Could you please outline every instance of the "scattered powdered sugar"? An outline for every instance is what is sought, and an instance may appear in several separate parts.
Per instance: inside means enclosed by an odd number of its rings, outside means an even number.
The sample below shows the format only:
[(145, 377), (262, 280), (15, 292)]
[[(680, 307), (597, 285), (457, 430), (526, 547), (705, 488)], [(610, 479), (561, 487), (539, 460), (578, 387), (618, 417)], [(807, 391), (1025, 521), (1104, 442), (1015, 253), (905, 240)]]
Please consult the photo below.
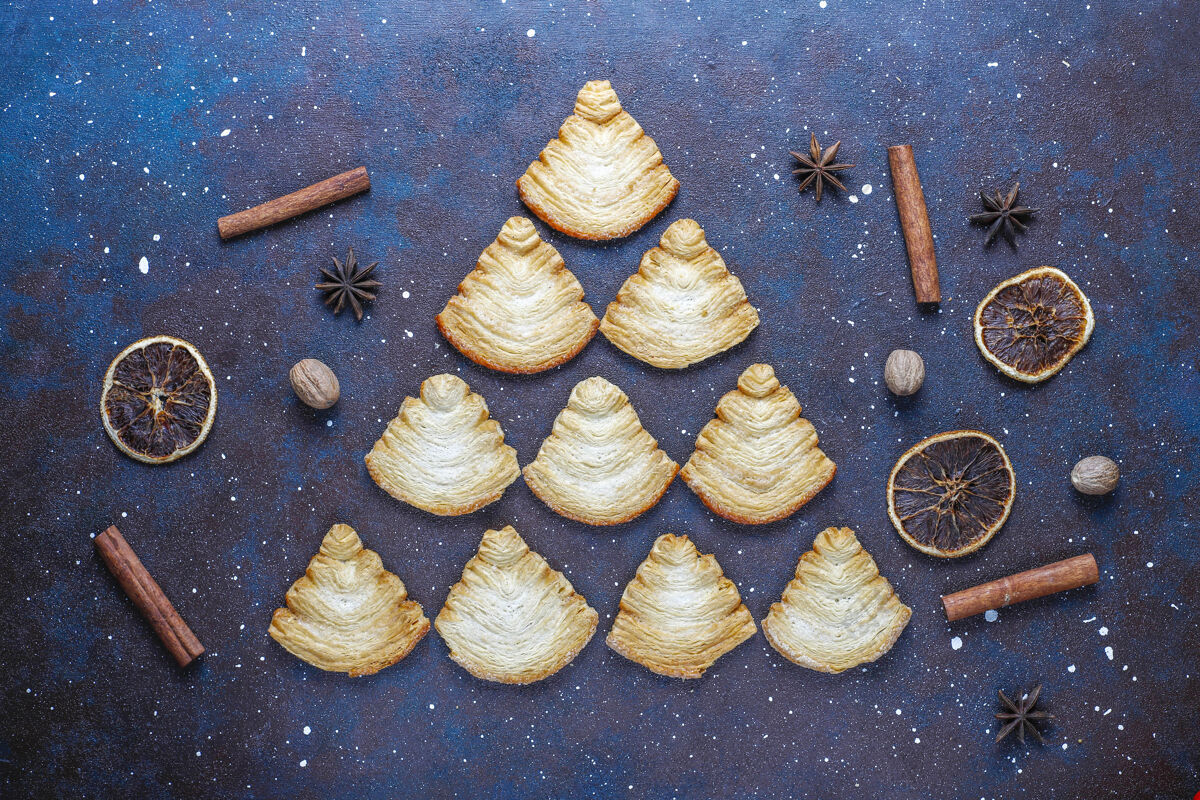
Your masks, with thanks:
[(1114, 657), (1114, 652), (1112, 646), (1105, 646), (1104, 650), (1108, 660), (1112, 661)]
[(958, 636), (956, 636), (951, 639), (951, 645), (952, 649), (956, 651), (960, 649), (963, 645), (963, 640)]
[(873, 190), (873, 185), (869, 184), (864, 184), (861, 188), (861, 193), (864, 195), (870, 195)]
[(144, 256), (140, 258), (138, 267), (140, 272), (143, 274), (148, 274), (149, 270), (149, 263), (147, 257)]

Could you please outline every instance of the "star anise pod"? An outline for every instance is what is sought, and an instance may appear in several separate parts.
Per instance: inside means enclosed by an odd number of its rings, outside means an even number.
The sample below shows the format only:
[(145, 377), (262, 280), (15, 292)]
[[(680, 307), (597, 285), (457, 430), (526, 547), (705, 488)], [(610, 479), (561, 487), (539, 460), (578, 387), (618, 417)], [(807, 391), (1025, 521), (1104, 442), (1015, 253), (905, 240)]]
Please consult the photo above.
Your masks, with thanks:
[(1028, 219), (1040, 209), (1016, 205), (1020, 184), (1016, 182), (1007, 195), (1002, 196), (998, 190), (991, 195), (981, 190), (980, 197), (987, 212), (973, 215), (968, 219), (973, 223), (990, 225), (985, 246), (990, 246), (1001, 231), (1012, 246), (1016, 247), (1015, 230), (1026, 231)]
[(1007, 720), (996, 736), (997, 743), (1009, 734), (1015, 731), (1021, 744), (1025, 743), (1025, 735), (1027, 731), (1044, 744), (1044, 739), (1036, 724), (1039, 721), (1053, 719), (1053, 715), (1047, 712), (1033, 710), (1036, 704), (1042, 687), (1039, 683), (1030, 693), (1025, 694), (1015, 703), (1006, 696), (1002, 690), (998, 692), (999, 698), (1008, 710), (994, 715), (997, 720)]
[(364, 268), (359, 268), (353, 249), (350, 248), (344, 264), (334, 257), (335, 270), (321, 269), (321, 273), (328, 280), (316, 284), (316, 288), (326, 293), (325, 304), (331, 306), (335, 315), (339, 314), (348, 300), (358, 322), (363, 316), (362, 303), (374, 300), (376, 296), (373, 292), (381, 283), (369, 277), (378, 262), (375, 262)]
[(802, 175), (803, 178), (798, 188), (802, 192), (815, 181), (815, 193), (817, 203), (822, 199), (823, 184), (827, 182), (845, 192), (846, 188), (833, 173), (854, 167), (854, 164), (843, 164), (834, 162), (841, 144), (840, 140), (823, 152), (814, 133), (810, 133), (810, 151), (808, 155), (795, 151), (789, 151), (801, 164), (800, 168), (793, 170), (793, 174)]

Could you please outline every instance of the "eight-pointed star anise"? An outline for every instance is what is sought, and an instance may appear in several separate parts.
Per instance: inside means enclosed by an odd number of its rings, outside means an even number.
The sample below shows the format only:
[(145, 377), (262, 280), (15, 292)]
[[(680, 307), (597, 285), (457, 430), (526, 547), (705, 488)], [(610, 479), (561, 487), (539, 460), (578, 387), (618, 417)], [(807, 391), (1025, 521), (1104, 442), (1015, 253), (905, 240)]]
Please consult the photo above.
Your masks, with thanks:
[(1027, 731), (1044, 744), (1045, 740), (1037, 727), (1037, 721), (1053, 719), (1053, 715), (1047, 712), (1034, 710), (1042, 687), (1039, 683), (1030, 693), (1022, 695), (1016, 703), (1010, 700), (1002, 690), (998, 691), (999, 698), (1008, 710), (994, 715), (996, 719), (1005, 721), (995, 739), (998, 743), (1009, 734), (1015, 731), (1021, 744), (1025, 743), (1025, 735)]
[(344, 264), (334, 257), (335, 270), (321, 269), (321, 273), (328, 280), (316, 284), (316, 288), (326, 293), (325, 304), (333, 307), (334, 315), (338, 315), (348, 300), (358, 322), (363, 318), (362, 303), (376, 299), (373, 290), (383, 284), (369, 277), (378, 262), (375, 262), (364, 268), (359, 268), (353, 249), (350, 248)]
[(987, 211), (969, 216), (972, 223), (990, 225), (984, 247), (990, 246), (1001, 232), (1012, 246), (1016, 247), (1015, 230), (1025, 231), (1030, 217), (1041, 209), (1016, 205), (1020, 185), (1018, 181), (1003, 197), (998, 190), (990, 194), (981, 190), (980, 198)]
[(793, 174), (804, 176), (798, 188), (802, 191), (815, 182), (815, 194), (817, 203), (822, 199), (823, 185), (826, 182), (844, 191), (847, 189), (833, 173), (854, 167), (853, 164), (834, 163), (841, 144), (840, 140), (822, 152), (814, 133), (810, 133), (810, 151), (808, 155), (795, 151), (789, 151), (802, 165), (797, 169), (793, 170)]

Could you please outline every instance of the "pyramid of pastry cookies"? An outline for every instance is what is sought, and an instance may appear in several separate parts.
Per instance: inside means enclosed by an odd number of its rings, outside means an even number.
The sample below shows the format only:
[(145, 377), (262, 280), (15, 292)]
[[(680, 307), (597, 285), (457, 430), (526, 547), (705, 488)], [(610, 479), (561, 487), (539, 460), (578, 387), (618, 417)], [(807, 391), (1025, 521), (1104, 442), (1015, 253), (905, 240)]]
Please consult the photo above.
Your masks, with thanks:
[(475, 269), (467, 275), (436, 321), (441, 332), (459, 351), (478, 364), (507, 373), (535, 373), (562, 364), (578, 354), (593, 336), (599, 323), (591, 308), (583, 301), (584, 291), (575, 276), (567, 269), (557, 250), (540, 238), (532, 223), (524, 217), (512, 217), (507, 221), (494, 242), (481, 253)]
[(591, 525), (609, 525), (627, 522), (652, 507), (661, 497), (675, 476), (679, 466), (659, 448), (655, 439), (645, 430), (625, 393), (602, 377), (590, 377), (573, 388), (567, 405), (554, 422), (551, 434), (543, 441), (535, 460), (524, 468), (525, 482), (537, 496), (559, 514)]
[(789, 660), (813, 670), (836, 673), (877, 659), (890, 650), (908, 623), (912, 610), (901, 603), (887, 579), (881, 576), (872, 557), (860, 544), (851, 529), (830, 527), (817, 536), (812, 549), (800, 558), (793, 579), (784, 590), (781, 601), (774, 604), (762, 624), (764, 634), (772, 646)]
[(791, 515), (831, 482), (837, 467), (819, 448), (817, 434), (811, 422), (801, 417), (801, 406), (791, 391), (778, 382), (770, 365), (756, 364), (746, 369), (738, 379), (737, 389), (723, 396), (716, 407), (716, 418), (707, 423), (698, 436), (695, 451), (679, 474), (712, 511), (730, 520), (745, 524), (769, 523)]
[(534, 213), (553, 228), (576, 238), (601, 240), (624, 237), (636, 231), (668, 205), (680, 186), (664, 163), (658, 146), (623, 108), (608, 80), (589, 81), (579, 92), (573, 114), (564, 121), (555, 140), (550, 141), (517, 182), (521, 199)]
[(693, 219), (682, 219), (673, 223), (662, 235), (660, 245), (646, 252), (636, 273), (625, 282), (613, 303), (609, 305), (600, 326), (602, 333), (621, 350), (656, 367), (676, 369), (691, 365), (724, 351), (743, 341), (759, 323), (758, 312), (750, 305), (740, 280), (730, 273), (722, 257), (707, 243), (703, 229)]
[(563, 574), (552, 569), (540, 555), (532, 551), (510, 525), (500, 530), (487, 530), (476, 555), (467, 562), (460, 581), (453, 586), (434, 624), (449, 648), (452, 659), (478, 678), (505, 683), (526, 684), (546, 678), (571, 662), (593, 636), (599, 616), (575, 590)]
[(684, 678), (698, 678), (720, 657), (754, 635), (756, 626), (735, 585), (727, 578), (713, 555), (701, 555), (688, 537), (666, 534), (658, 538), (645, 561), (639, 566), (635, 578), (627, 585), (620, 602), (620, 610), (607, 639), (608, 646), (622, 655), (661, 675)]
[(420, 398), (406, 397), (399, 412), (365, 458), (367, 469), (377, 484), (397, 499), (437, 515), (456, 515), (468, 513), (498, 499), (520, 473), (515, 450), (504, 443), (504, 435), (498, 423), (490, 418), (486, 402), (461, 379), (448, 373), (429, 377), (421, 384)]
[(270, 636), (295, 656), (323, 670), (348, 673), (352, 676), (372, 674), (403, 659), (428, 630), (429, 622), (418, 603), (408, 599), (405, 586), (396, 575), (385, 570), (377, 553), (364, 549), (356, 532), (346, 524), (335, 524), (326, 534), (317, 555), (312, 558), (304, 575), (286, 593), (286, 607), (275, 610), (268, 632)]

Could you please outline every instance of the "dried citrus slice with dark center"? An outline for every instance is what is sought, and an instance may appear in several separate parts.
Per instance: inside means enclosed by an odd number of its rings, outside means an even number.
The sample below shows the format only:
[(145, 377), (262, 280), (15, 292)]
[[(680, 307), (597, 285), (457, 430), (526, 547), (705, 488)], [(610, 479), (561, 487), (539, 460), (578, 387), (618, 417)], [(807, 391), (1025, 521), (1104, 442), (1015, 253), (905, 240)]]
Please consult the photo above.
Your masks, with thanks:
[(985, 545), (1008, 518), (1015, 494), (1015, 476), (1005, 452), (995, 439), (980, 431), (960, 430), (935, 435), (916, 444), (901, 457), (891, 472), (887, 489), (888, 512), (901, 537), (916, 549), (931, 555), (948, 558), (966, 555)]
[(105, 377), (101, 402), (101, 413), (106, 430), (118, 448), (133, 458), (151, 464), (168, 463), (188, 454), (202, 443), (211, 428), (216, 413), (217, 395), (213, 377), (201, 354), (188, 342), (168, 336), (157, 336), (140, 340), (125, 348), (112, 362)]
[(974, 329), (976, 342), (984, 357), (1008, 376), (1027, 383), (1039, 382), (1057, 373), (1088, 342), (1094, 326), (1094, 317), (1088, 300), (1079, 288), (1065, 273), (1052, 267), (1042, 266), (1023, 273), (1001, 283), (988, 294), (977, 308), (974, 319)]

